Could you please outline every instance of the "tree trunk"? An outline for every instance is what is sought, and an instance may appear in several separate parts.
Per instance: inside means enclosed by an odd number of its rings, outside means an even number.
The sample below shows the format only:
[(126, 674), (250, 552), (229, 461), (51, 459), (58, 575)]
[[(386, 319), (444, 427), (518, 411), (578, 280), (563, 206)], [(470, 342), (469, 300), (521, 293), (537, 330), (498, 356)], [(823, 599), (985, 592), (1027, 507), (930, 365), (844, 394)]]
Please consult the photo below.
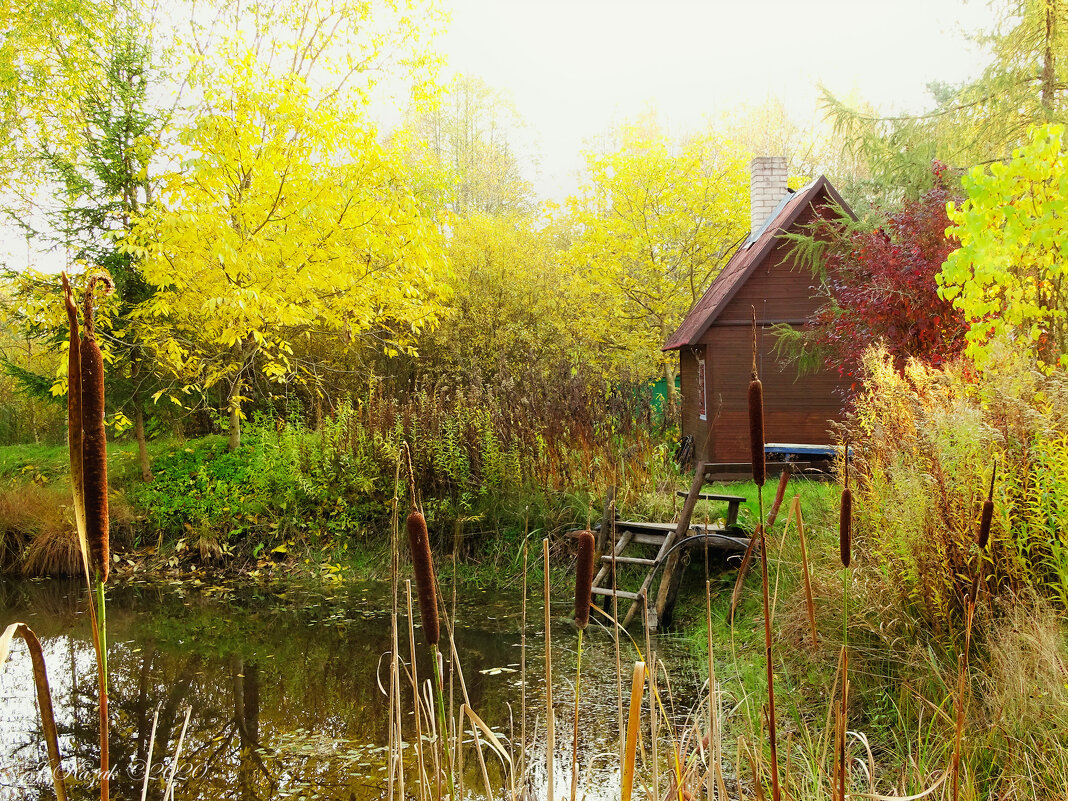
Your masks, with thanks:
[(241, 406), (240, 395), (241, 383), (238, 379), (233, 385), (229, 402), (229, 423), (228, 450), (231, 452), (235, 451), (240, 447), (241, 441)]
[(1054, 46), (1055, 29), (1057, 9), (1057, 0), (1046, 0), (1045, 7), (1045, 25), (1041, 101), (1047, 120), (1051, 119), (1052, 115), (1056, 85), (1055, 79), (1056, 73)]
[(667, 410), (670, 417), (674, 419), (677, 409), (678, 401), (675, 383), (676, 373), (674, 360), (670, 359), (664, 363), (664, 376), (666, 383)]
[(148, 484), (154, 480), (147, 451), (147, 441), (145, 432), (143, 407), (139, 396), (135, 393), (133, 397), (134, 409), (135, 436), (137, 444), (142, 481)]

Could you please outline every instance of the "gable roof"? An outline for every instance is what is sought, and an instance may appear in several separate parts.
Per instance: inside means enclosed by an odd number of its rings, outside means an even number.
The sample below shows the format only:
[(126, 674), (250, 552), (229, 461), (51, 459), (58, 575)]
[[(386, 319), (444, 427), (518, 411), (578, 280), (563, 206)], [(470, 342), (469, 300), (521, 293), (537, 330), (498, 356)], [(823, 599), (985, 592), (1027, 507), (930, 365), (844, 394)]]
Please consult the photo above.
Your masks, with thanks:
[(700, 299), (691, 309), (679, 327), (663, 346), (664, 351), (696, 344), (734, 296), (775, 247), (781, 233), (788, 231), (807, 208), (823, 195), (853, 217), (852, 211), (825, 176), (821, 176), (797, 192), (785, 196), (760, 229), (749, 236), (733, 255)]

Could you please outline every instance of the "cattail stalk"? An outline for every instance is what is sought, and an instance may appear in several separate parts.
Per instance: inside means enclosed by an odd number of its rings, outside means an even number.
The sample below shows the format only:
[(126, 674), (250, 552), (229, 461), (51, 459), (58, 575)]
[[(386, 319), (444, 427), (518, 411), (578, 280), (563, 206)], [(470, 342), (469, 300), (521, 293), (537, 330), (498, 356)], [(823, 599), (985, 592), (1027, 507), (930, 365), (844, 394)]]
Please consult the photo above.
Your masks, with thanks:
[[(424, 515), (414, 508), (414, 495), (412, 501), (413, 507), (406, 522), (419, 600), (420, 614), (425, 638), (430, 646), (434, 680), (438, 734), (436, 748), (440, 750), (448, 730), (444, 702), (444, 690), (439, 649), (440, 627), (436, 578), (426, 522)], [(450, 795), (454, 797), (455, 793), (451, 771), (446, 771)], [(446, 765), (446, 756), (442, 750), (440, 763)]]
[(709, 678), (709, 719), (710, 757), (712, 764), (712, 775), (708, 782), (708, 800), (712, 801), (714, 787), (722, 800), (728, 798), (722, 771), (722, 747), (719, 720), (720, 705), (718, 685), (716, 680), (712, 626), (711, 599), (711, 583), (706, 577), (706, 618)]
[(848, 692), (849, 688), (848, 671), (849, 654), (848, 648), (849, 592), (850, 581), (852, 513), (852, 494), (850, 486), (849, 461), (849, 443), (845, 442), (845, 486), (841, 495), (839, 530), (840, 557), (843, 567), (843, 629), (841, 697), (839, 709), (839, 730), (837, 736), (837, 774), (839, 782), (838, 792), (840, 801), (845, 801), (848, 782), (847, 738), (848, 710)]
[(622, 778), (621, 783), (621, 801), (631, 801), (635, 769), (635, 759), (645, 681), (645, 662), (638, 661), (634, 663), (628, 721), (626, 732), (623, 763), (621, 767)]
[(591, 531), (585, 530), (578, 534), (578, 556), (576, 568), (575, 603), (575, 623), (579, 630), (577, 650), (573, 729), (573, 763), (571, 787), (571, 801), (576, 801), (579, 766), (578, 761), (579, 710), (582, 648), (584, 631), (588, 624), (590, 612), (595, 550), (595, 537)]
[(401, 462), (399, 456), (396, 464), (394, 492), (391, 504), (391, 568), (390, 572), (391, 586), (391, 619), (390, 701), (389, 764), (387, 782), (389, 789), (389, 801), (394, 801), (394, 797), (401, 801), (405, 798), (403, 762), (403, 733), (400, 694), (399, 616), (399, 496)]
[[(525, 775), (526, 763), (527, 723), (527, 713), (526, 704), (527, 700), (526, 661), (527, 606), (528, 586), (528, 567), (529, 545), (527, 541), (528, 531), (528, 524), (525, 518), (524, 529), (523, 552), (522, 604), (521, 619), (520, 654), (521, 718), (521, 728), (519, 770), (520, 775)], [(455, 596), (455, 578), (454, 580), (454, 598)]]
[(987, 497), (983, 505), (976, 543), (980, 551), (970, 594), (965, 599), (965, 648), (958, 660), (958, 689), (956, 701), (956, 721), (952, 767), (952, 787), (951, 794), (953, 801), (957, 801), (959, 794), (959, 772), (965, 710), (971, 634), (982, 568), (982, 551), (988, 544), (993, 514), (993, 490), (996, 477), (997, 467), (995, 462), (992, 472)]
[(983, 504), (979, 532), (976, 540), (979, 549), (982, 550), (986, 548), (989, 538), (991, 528), (993, 512), (993, 491), (997, 468), (995, 463), (992, 472), (988, 494), (987, 498)]
[(417, 771), (420, 789), (419, 796), (419, 801), (425, 801), (428, 794), (427, 782), (425, 776), (425, 764), (423, 752), (423, 741), (421, 721), (422, 717), (421, 711), (422, 707), (420, 700), (418, 685), (418, 669), (417, 665), (412, 598), (411, 581), (405, 581), (411, 671), (410, 676), (414, 709), (415, 740)]
[(767, 553), (762, 492), (766, 471), (764, 448), (762, 388), (757, 371), (757, 327), (755, 306), (752, 310), (753, 333), (752, 370), (749, 388), (749, 413), (750, 435), (753, 475), (757, 488), (758, 512), (758, 529), (755, 535), (759, 540), (762, 575), (762, 586), (765, 638), (765, 652), (768, 698), (769, 735), (772, 787), (772, 801), (780, 801), (780, 792), (777, 747), (777, 729), (774, 694), (774, 664), (773, 660)]
[(548, 538), (543, 538), (543, 581), (544, 603), (544, 628), (546, 693), (546, 726), (547, 734), (546, 751), (547, 801), (555, 801), (554, 787), (555, 720), (553, 711), (551, 657), (551, 621), (550, 598), (549, 545)]
[(114, 286), (108, 275), (90, 276), (85, 290), (83, 313), (84, 330), (79, 337), (77, 311), (66, 274), (62, 278), (64, 301), (70, 328), (68, 359), (68, 437), (75, 518), (86, 577), (91, 589), (90, 612), (97, 663), (99, 694), (100, 758), (100, 789), (102, 801), (108, 801), (110, 794), (107, 651), (105, 589), (110, 565), (107, 460), (104, 420), (105, 404), (103, 357), (96, 339), (93, 306), (96, 284), (103, 284), (105, 293), (113, 292)]

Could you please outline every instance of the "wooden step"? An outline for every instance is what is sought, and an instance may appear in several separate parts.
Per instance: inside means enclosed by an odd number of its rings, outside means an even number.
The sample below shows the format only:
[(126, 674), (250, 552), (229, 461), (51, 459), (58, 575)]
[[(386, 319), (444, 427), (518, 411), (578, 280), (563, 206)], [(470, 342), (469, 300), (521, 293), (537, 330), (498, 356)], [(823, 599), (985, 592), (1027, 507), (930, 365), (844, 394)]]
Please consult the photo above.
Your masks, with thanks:
[(630, 592), (621, 590), (616, 590), (614, 593), (611, 588), (605, 588), (595, 587), (590, 590), (592, 594), (608, 596), (614, 595), (621, 598), (636, 600), (641, 597), (639, 593)]
[(656, 534), (634, 534), (632, 542), (640, 544), (653, 545), (663, 545), (667, 537), (666, 535)]
[(612, 555), (603, 555), (601, 558), (602, 561), (610, 563), (614, 561), (618, 563), (629, 564), (638, 564), (651, 566), (656, 565), (656, 560), (652, 559), (637, 557), (616, 556), (613, 561)]

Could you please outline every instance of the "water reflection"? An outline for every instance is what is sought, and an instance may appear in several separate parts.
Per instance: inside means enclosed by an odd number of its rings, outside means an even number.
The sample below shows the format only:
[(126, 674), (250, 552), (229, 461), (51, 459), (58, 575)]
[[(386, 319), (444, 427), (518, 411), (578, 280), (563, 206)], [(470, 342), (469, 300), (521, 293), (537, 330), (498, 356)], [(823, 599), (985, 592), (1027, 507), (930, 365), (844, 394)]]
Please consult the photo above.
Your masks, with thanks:
[[(151, 763), (147, 798), (161, 799), (172, 772), (177, 797), (188, 799), (385, 799), (388, 702), (378, 683), (385, 685), (390, 644), (388, 585), (347, 584), (332, 588), (249, 588), (173, 585), (114, 587), (109, 594), (108, 616), (113, 797), (140, 799), (146, 764)], [(77, 581), (7, 582), (0, 583), (0, 623), (27, 621), (44, 643), (72, 799), (93, 797), (92, 770), (99, 764), (95, 669), (83, 588)], [(460, 597), (456, 640), (471, 705), (505, 742), (518, 743), (521, 727), (519, 597), (474, 590)], [(0, 799), (52, 798), (28, 658), (18, 644), (0, 682)], [(583, 654), (582, 764), (593, 763), (589, 797), (613, 797), (618, 712), (614, 646), (607, 634), (591, 628)], [(563, 622), (554, 625), (553, 659), (557, 728), (556, 792), (568, 787), (575, 631)], [(544, 733), (542, 611), (537, 601), (528, 612), (527, 738)], [(659, 651), (671, 664), (675, 699), (696, 698), (698, 678), (676, 644), (661, 641)], [(543, 744), (531, 747), (532, 768), (525, 779), (536, 792), (545, 784)], [(467, 791), (482, 792), (482, 775), (469, 748), (463, 782)], [(429, 678), (431, 669), (417, 632), (419, 675)], [(192, 709), (178, 762), (172, 760), (188, 708)], [(456, 708), (462, 696), (453, 671), (447, 670)], [(491, 782), (499, 789), (504, 774), (490, 761)], [(416, 798), (415, 771), (409, 771), (407, 794)], [(628, 645), (622, 656), (625, 665), (636, 657)], [(158, 717), (153, 748), (149, 750), (154, 715)], [(406, 685), (405, 709), (411, 709), (411, 687)], [(399, 651), (408, 659), (406, 630)], [(407, 739), (413, 736), (414, 722), (409, 714)], [(570, 605), (562, 599), (559, 614), (567, 614)]]

